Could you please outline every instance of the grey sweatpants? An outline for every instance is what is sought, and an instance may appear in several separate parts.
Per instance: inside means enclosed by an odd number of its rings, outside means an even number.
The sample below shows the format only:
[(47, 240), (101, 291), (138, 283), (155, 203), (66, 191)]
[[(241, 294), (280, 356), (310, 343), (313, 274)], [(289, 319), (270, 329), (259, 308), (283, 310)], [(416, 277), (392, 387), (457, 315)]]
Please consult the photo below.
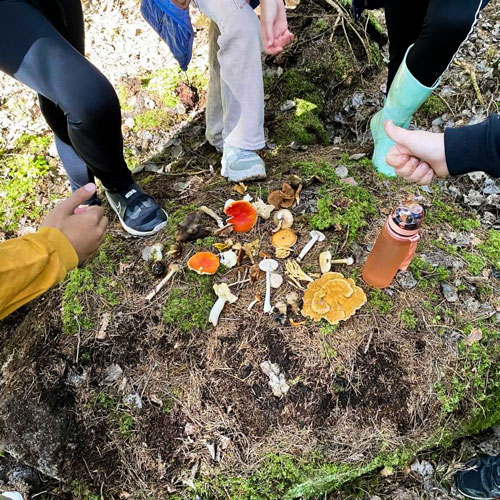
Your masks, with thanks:
[(209, 33), (210, 41), (209, 55), (210, 75), (206, 113), (206, 137), (212, 145), (221, 147), (224, 143), (247, 150), (257, 150), (265, 147), (264, 128), (264, 96), (261, 55), (262, 51), (260, 24), (257, 16), (246, 0), (194, 0), (195, 5), (208, 17), (212, 20)]

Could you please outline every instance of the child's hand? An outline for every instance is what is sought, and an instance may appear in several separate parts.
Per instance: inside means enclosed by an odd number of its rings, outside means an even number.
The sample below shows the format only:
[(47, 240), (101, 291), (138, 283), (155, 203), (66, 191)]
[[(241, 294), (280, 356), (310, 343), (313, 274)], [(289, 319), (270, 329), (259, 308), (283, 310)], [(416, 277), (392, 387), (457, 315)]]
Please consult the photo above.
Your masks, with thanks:
[(434, 176), (441, 177), (445, 177), (449, 175), (449, 171), (447, 166), (444, 143), (444, 134), (438, 134), (420, 131), (409, 131), (394, 125), (393, 121), (387, 121), (384, 125), (386, 134), (397, 143), (389, 150), (386, 159), (386, 163), (395, 168), (396, 175), (406, 178), (406, 180), (423, 185), (430, 183)]
[(282, 51), (284, 47), (292, 42), (294, 38), (293, 34), (288, 30), (288, 26), (285, 7), (282, 0), (261, 0), (261, 28), (264, 50), (268, 54), (275, 55)]
[(192, 0), (171, 0), (173, 4), (182, 9), (185, 10), (189, 8), (190, 2)]

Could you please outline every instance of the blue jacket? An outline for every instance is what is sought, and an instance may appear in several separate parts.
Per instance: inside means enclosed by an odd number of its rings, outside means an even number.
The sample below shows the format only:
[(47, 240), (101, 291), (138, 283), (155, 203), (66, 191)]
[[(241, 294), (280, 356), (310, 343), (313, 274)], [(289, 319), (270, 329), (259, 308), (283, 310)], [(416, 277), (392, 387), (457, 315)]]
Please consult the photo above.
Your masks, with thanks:
[[(189, 14), (189, 9), (184, 10), (178, 7), (170, 0), (141, 0), (141, 13), (146, 20), (167, 44), (172, 53), (178, 62), (182, 70), (186, 71), (192, 56), (194, 33)], [(259, 0), (249, 0), (250, 5), (255, 9), (259, 4)]]

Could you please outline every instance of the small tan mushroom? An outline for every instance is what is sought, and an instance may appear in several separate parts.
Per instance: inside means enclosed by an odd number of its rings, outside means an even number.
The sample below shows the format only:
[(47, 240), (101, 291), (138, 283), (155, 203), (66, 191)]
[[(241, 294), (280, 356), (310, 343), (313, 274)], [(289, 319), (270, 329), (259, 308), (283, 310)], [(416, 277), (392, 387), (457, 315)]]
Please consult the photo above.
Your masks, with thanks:
[(276, 225), (276, 229), (274, 231), (278, 231), (282, 229), (287, 229), (293, 226), (294, 219), (292, 213), (286, 209), (282, 209), (275, 213), (273, 217), (273, 220)]
[(226, 302), (233, 303), (237, 301), (238, 297), (232, 294), (227, 284), (223, 283), (218, 285), (214, 285), (213, 288), (218, 298), (211, 310), (209, 316), (209, 320), (215, 327), (218, 323), (218, 320), (221, 313), (226, 303)]
[(257, 213), (261, 218), (266, 220), (270, 218), (272, 212), (274, 211), (276, 207), (275, 206), (271, 204), (267, 204), (263, 201), (259, 199), (259, 200), (253, 203), (255, 209), (256, 209)]
[(284, 259), (290, 256), (291, 250), (289, 247), (276, 247), (275, 252), (275, 254), (276, 258), (283, 259)]
[(272, 236), (271, 241), (272, 245), (277, 248), (290, 248), (295, 244), (297, 240), (297, 236), (292, 229), (282, 229), (277, 232)]
[(320, 267), (322, 275), (323, 274), (328, 272), (331, 270), (332, 260), (332, 255), (330, 251), (325, 251), (320, 254), (319, 259)]
[(270, 277), (270, 281), (271, 287), (276, 289), (281, 287), (283, 283), (283, 276), (277, 273), (271, 273)]
[(291, 306), (292, 310), (296, 313), (300, 312), (299, 311), (299, 306), (298, 304), (299, 296), (297, 292), (291, 292), (286, 295), (286, 300), (287, 304)]
[(287, 314), (287, 305), (285, 302), (281, 301), (275, 304), (275, 308), (283, 315), (286, 316)]

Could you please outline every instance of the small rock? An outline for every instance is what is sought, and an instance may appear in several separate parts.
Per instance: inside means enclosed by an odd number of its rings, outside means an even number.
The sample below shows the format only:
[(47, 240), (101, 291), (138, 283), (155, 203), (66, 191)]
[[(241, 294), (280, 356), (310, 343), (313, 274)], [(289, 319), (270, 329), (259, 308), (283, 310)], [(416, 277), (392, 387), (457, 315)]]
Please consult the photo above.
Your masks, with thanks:
[(291, 110), (297, 106), (293, 100), (287, 100), (286, 102), (281, 105), (280, 110), (282, 112), (286, 112)]
[(182, 115), (186, 114), (187, 111), (185, 105), (181, 103), (180, 103), (176, 106), (175, 110), (177, 114)]
[(482, 222), (487, 225), (491, 225), (495, 224), (497, 220), (496, 216), (492, 212), (486, 211), (483, 214), (482, 218)]
[(137, 174), (143, 172), (145, 168), (145, 165), (139, 165), (132, 170), (132, 174), (136, 175)]
[(80, 387), (84, 384), (88, 377), (88, 370), (84, 369), (82, 373), (80, 374), (73, 372), (75, 371), (70, 371), (66, 379), (66, 384), (76, 388)]
[(432, 121), (431, 125), (434, 127), (440, 127), (443, 123), (443, 119), (440, 117), (439, 117)]
[(352, 177), (348, 177), (346, 178), (340, 179), (340, 182), (354, 186), (358, 186), (360, 184)]
[(486, 200), (486, 204), (493, 207), (499, 207), (500, 205), (500, 195), (496, 194), (491, 194), (493, 195), (489, 195)]
[(183, 153), (184, 152), (182, 146), (178, 145), (176, 145), (172, 147), (171, 152), (171, 157), (175, 159), (178, 159)]
[(112, 364), (106, 368), (106, 377), (104, 380), (105, 383), (112, 383), (116, 381), (123, 375), (123, 371), (119, 364)]
[(408, 290), (410, 290), (414, 288), (418, 283), (414, 276), (413, 275), (410, 271), (400, 271), (397, 276), (397, 280), (402, 288)]
[(349, 159), (352, 160), (357, 161), (361, 159), (362, 158), (366, 157), (366, 153), (356, 153), (358, 154), (353, 154), (349, 156)]
[(144, 165), (144, 168), (146, 172), (157, 173), (161, 172), (163, 170), (163, 166), (158, 164), (151, 163)]
[(493, 179), (488, 178), (485, 182), (485, 186), (483, 190), (483, 194), (488, 195), (495, 195), (500, 193), (500, 190)]
[(348, 175), (348, 171), (347, 167), (343, 166), (339, 166), (335, 169), (335, 173), (339, 178), (343, 179), (347, 177)]
[(447, 301), (447, 302), (454, 303), (458, 301), (458, 296), (456, 287), (453, 286), (445, 283), (442, 283), (441, 287), (444, 296)]
[(471, 297), (468, 297), (464, 302), (464, 306), (467, 312), (473, 314), (478, 312), (481, 306), (481, 303), (475, 299)]
[(138, 409), (142, 409), (143, 406), (141, 397), (136, 393), (132, 394), (130, 394), (124, 397), (124, 403), (128, 405), (137, 407)]
[(124, 123), (127, 128), (131, 129), (134, 127), (135, 123), (135, 122), (134, 118), (130, 117), (126, 119)]
[(428, 461), (424, 460), (421, 461), (417, 460), (411, 464), (410, 469), (414, 472), (421, 476), (423, 478), (428, 478), (432, 476), (434, 472), (434, 467)]
[(476, 182), (478, 183), (486, 179), (488, 177), (487, 176), (484, 172), (478, 171), (476, 172), (471, 172), (467, 174), (470, 179), (474, 182)]
[(485, 198), (479, 191), (472, 189), (470, 189), (468, 194), (464, 196), (464, 203), (465, 203), (470, 206), (475, 207), (480, 206), (485, 202)]
[(459, 247), (466, 247), (470, 245), (471, 244), (471, 240), (470, 236), (465, 233), (461, 233), (456, 236), (455, 244)]

